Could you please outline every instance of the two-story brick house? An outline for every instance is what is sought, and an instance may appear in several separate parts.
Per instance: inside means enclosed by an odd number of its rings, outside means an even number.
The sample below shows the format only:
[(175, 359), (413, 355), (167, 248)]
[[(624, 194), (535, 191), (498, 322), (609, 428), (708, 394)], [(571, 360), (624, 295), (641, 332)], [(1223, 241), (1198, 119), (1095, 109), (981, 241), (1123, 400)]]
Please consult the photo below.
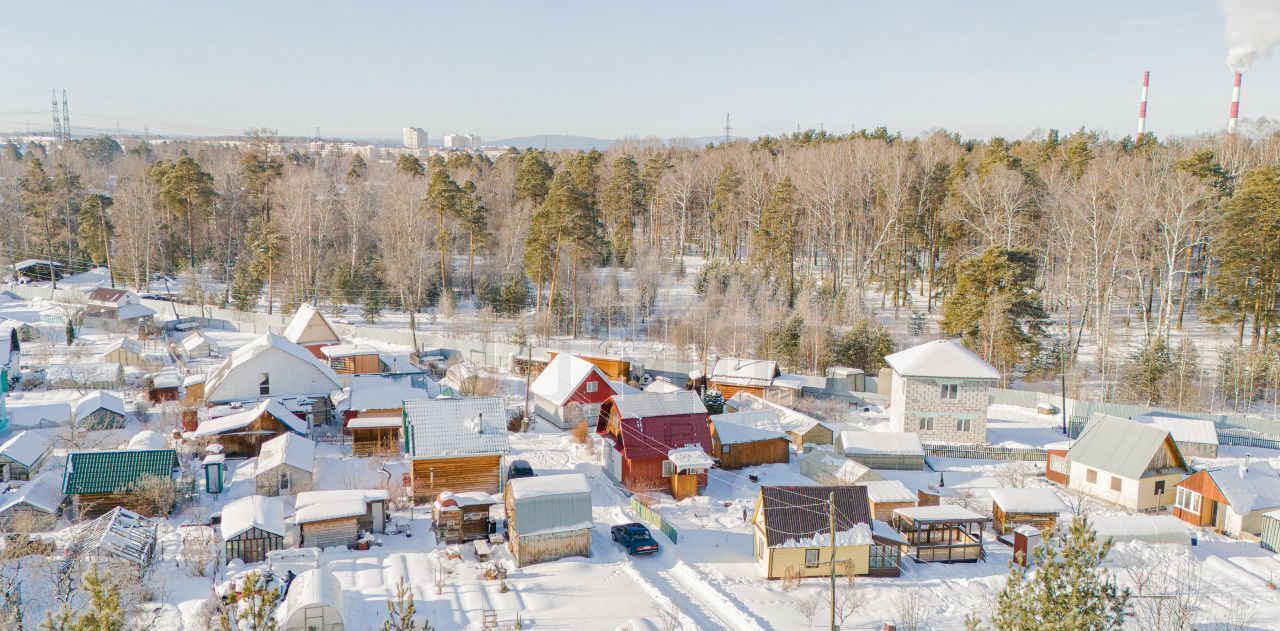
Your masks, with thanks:
[(885, 360), (894, 372), (889, 409), (891, 424), (895, 431), (918, 433), (922, 442), (973, 443), (986, 443), (986, 415), (989, 402), (989, 388), (1001, 378), (996, 369), (956, 340), (936, 340), (886, 356)]

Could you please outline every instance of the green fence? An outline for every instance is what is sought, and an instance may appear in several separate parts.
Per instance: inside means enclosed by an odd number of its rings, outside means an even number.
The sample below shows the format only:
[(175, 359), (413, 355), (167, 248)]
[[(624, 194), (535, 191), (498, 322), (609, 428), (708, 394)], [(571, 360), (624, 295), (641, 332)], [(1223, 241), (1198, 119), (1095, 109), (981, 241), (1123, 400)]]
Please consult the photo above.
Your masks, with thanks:
[(631, 500), (632, 510), (638, 515), (641, 520), (658, 529), (670, 539), (674, 543), (678, 543), (678, 531), (661, 517), (661, 515), (640, 503), (634, 496)]

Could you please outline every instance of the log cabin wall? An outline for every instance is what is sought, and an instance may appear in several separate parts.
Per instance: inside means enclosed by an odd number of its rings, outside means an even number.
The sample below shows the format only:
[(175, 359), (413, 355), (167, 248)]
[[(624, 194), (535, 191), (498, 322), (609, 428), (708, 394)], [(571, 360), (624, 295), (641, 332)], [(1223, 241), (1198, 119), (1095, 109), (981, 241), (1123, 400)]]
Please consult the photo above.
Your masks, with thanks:
[(434, 500), (439, 493), (447, 490), (456, 493), (477, 491), (492, 494), (501, 492), (501, 454), (429, 459), (416, 459), (412, 461), (412, 492), (415, 503), (429, 502)]
[(720, 459), (720, 467), (726, 469), (734, 469), (765, 464), (780, 463), (788, 463), (790, 454), (790, 442), (785, 438), (780, 438), (728, 445), (727, 453), (717, 435), (713, 435), (713, 456)]
[(328, 547), (353, 545), (358, 539), (358, 527), (357, 518), (353, 516), (330, 520), (319, 521), (301, 524), (300, 528), (302, 537), (301, 546), (323, 548)]

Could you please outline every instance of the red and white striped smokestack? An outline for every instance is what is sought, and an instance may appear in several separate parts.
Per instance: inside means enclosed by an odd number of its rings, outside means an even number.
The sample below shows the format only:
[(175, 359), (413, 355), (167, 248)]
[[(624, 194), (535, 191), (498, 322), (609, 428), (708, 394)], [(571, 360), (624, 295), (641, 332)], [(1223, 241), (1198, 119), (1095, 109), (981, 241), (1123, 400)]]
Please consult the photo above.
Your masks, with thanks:
[(1241, 72), (1236, 72), (1234, 76), (1234, 82), (1233, 93), (1226, 133), (1230, 136), (1234, 136), (1237, 128), (1239, 113), (1239, 105), (1241, 86)]
[(1138, 126), (1136, 139), (1140, 141), (1145, 133), (1146, 125), (1147, 105), (1149, 81), (1149, 71), (1145, 71), (1142, 88), (1141, 95), (1138, 119)]

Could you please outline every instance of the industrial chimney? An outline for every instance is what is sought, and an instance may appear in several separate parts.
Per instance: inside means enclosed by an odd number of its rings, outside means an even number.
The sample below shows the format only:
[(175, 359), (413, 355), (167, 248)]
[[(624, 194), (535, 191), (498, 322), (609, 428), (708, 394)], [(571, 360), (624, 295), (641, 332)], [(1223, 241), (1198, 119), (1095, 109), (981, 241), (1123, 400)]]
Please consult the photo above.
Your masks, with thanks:
[(1228, 136), (1234, 136), (1237, 128), (1239, 113), (1239, 104), (1241, 84), (1241, 73), (1237, 71), (1234, 75), (1234, 82), (1233, 93), (1227, 129)]
[(1142, 87), (1138, 120), (1138, 127), (1136, 137), (1137, 140), (1141, 140), (1145, 133), (1149, 79), (1149, 71), (1145, 71)]

